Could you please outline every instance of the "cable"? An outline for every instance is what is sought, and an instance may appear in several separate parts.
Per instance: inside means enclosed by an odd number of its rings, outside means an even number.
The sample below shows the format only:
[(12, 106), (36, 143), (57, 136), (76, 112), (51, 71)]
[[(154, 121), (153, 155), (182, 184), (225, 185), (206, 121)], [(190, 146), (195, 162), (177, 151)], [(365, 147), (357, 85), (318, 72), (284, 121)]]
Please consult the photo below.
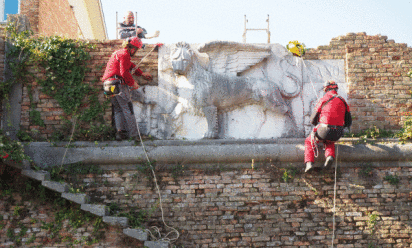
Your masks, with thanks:
[(339, 145), (337, 145), (336, 148), (336, 153), (335, 170), (334, 188), (334, 193), (333, 210), (333, 228), (332, 239), (332, 243), (331, 248), (333, 248), (335, 235), (335, 228), (336, 222), (335, 218), (336, 206), (336, 193), (337, 175), (337, 169), (338, 153), (338, 149)]

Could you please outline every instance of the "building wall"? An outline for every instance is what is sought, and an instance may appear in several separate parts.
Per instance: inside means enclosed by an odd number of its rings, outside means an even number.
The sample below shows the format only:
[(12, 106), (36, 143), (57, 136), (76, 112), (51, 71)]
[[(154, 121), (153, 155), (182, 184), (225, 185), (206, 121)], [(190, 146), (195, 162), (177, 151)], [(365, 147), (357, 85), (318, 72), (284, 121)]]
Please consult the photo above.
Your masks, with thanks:
[(395, 130), (400, 129), (407, 113), (412, 111), (411, 79), (407, 76), (407, 72), (412, 68), (412, 48), (402, 43), (397, 43), (386, 36), (378, 35), (372, 36), (365, 33), (349, 33), (349, 34), (332, 39), (329, 45), (309, 50), (304, 57), (306, 59), (344, 59), (346, 64), (346, 79), (349, 84), (349, 89), (348, 96), (352, 114), (355, 118), (353, 123), (352, 130), (357, 131), (371, 127), (376, 126), (382, 129), (390, 129)]
[(79, 30), (78, 26), (77, 21), (71, 8), (67, 0), (56, 0), (52, 1), (46, 0), (21, 0), (20, 10), (22, 14), (26, 15), (29, 19), (31, 27), (34, 33), (39, 33), (46, 36), (57, 35), (63, 36), (69, 38), (79, 38)]
[(21, 0), (20, 3), (20, 14), (25, 15), (28, 17), (30, 24), (31, 29), (34, 33), (38, 33), (39, 31), (39, 14), (40, 0)]
[(79, 37), (79, 30), (77, 21), (75, 17), (72, 9), (69, 4), (67, 0), (55, 0), (51, 1), (47, 0), (40, 0), (39, 7), (39, 28), (38, 32), (46, 36), (58, 35), (61, 36), (75, 39)]

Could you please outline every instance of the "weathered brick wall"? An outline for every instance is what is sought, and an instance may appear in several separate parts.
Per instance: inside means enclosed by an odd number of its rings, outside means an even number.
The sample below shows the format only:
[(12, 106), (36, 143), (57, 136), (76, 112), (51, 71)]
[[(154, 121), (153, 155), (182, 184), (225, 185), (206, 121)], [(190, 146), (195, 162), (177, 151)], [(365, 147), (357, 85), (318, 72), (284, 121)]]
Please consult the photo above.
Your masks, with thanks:
[[(287, 183), (282, 178), (284, 170), (275, 166), (258, 168), (254, 170), (236, 169), (227, 169), (225, 164), (204, 170), (192, 170), (176, 166), (167, 171), (157, 167), (157, 174), (162, 196), (164, 214), (166, 223), (178, 229), (181, 235), (176, 244), (185, 247), (330, 247), (332, 238), (333, 223), (334, 171), (307, 175), (293, 174)], [(412, 167), (377, 168), (362, 164), (355, 168), (339, 168), (337, 178), (335, 247), (410, 247), (412, 243)], [(133, 207), (146, 210), (156, 209), (146, 225), (162, 227), (160, 210), (157, 206), (159, 199), (153, 187), (151, 172), (140, 170), (112, 170), (99, 175), (76, 176), (86, 193), (91, 196), (93, 201), (108, 204), (116, 204), (126, 212)], [(384, 178), (388, 175), (393, 175), (400, 180), (398, 184), (392, 185)]]
[(31, 29), (34, 33), (38, 33), (39, 31), (39, 12), (40, 0), (21, 0), (20, 3), (20, 14), (25, 15), (28, 17), (30, 24)]
[(348, 98), (354, 120), (352, 130), (356, 132), (365, 129), (376, 126), (382, 129), (393, 130), (397, 130), (401, 128), (406, 113), (412, 111), (411, 79), (407, 76), (407, 72), (412, 68), (412, 48), (404, 44), (395, 43), (395, 40), (388, 40), (387, 36), (378, 35), (374, 36), (366, 35), (366, 33), (351, 33), (333, 39), (328, 46), (321, 46), (316, 49), (310, 49), (303, 58), (308, 59), (344, 59), (346, 68), (346, 79), (349, 84)]
[(81, 37), (79, 34), (79, 30), (77, 21), (74, 15), (74, 13), (67, 0), (56, 0), (52, 1), (46, 0), (41, 0), (39, 6), (39, 27), (38, 32), (44, 36), (48, 36), (57, 35), (75, 39)]
[[(37, 182), (21, 176), (20, 171), (15, 169), (11, 169), (12, 175), (13, 179), (6, 184), (0, 184), (0, 247), (108, 247), (112, 248), (135, 247), (143, 247), (143, 242), (130, 238), (123, 234), (121, 228), (107, 225), (103, 225), (95, 230), (96, 221), (101, 221), (101, 217), (93, 216), (79, 209), (79, 205), (75, 204), (62, 204), (62, 198), (56, 197), (54, 192), (46, 190), (44, 196), (39, 196), (38, 191), (34, 194), (28, 194), (25, 190), (33, 187), (40, 191), (41, 186)], [(63, 214), (71, 212), (71, 217), (62, 218)], [(4, 168), (0, 161), (0, 177)], [(76, 219), (82, 223), (70, 223)], [(73, 215), (81, 216), (81, 220)], [(61, 222), (61, 226), (57, 225)]]
[[(33, 102), (35, 105), (35, 109), (41, 112), (41, 119), (45, 122), (45, 127), (35, 126), (31, 125), (29, 116), (30, 106), (30, 98), (28, 94), (27, 86), (23, 88), (22, 114), (21, 123), (22, 129), (31, 130), (35, 129), (40, 131), (40, 137), (45, 138), (49, 138), (55, 130), (62, 129), (64, 122), (61, 117), (64, 116), (63, 111), (58, 105), (57, 101), (46, 95), (41, 93), (36, 82), (33, 82)], [(106, 64), (113, 52), (121, 48), (122, 40), (98, 41), (94, 40), (90, 40), (89, 43), (96, 45), (96, 49), (90, 50), (91, 59), (87, 66), (91, 70), (86, 73), (84, 83), (92, 84), (101, 91), (103, 82), (101, 80), (106, 67)], [(156, 83), (158, 80), (157, 73), (157, 48), (141, 63), (140, 68), (145, 72), (150, 72), (153, 77), (152, 82)], [(147, 45), (145, 49), (137, 52), (132, 61), (136, 64), (148, 53), (149, 53), (155, 45)], [(108, 109), (104, 115), (104, 117), (109, 125), (111, 122), (111, 109)], [(29, 70), (36, 75), (36, 77), (42, 77), (41, 71), (36, 71), (33, 67)], [(140, 78), (135, 78), (141, 83), (145, 83), (146, 81)], [(104, 101), (103, 90), (100, 96), (100, 100)]]

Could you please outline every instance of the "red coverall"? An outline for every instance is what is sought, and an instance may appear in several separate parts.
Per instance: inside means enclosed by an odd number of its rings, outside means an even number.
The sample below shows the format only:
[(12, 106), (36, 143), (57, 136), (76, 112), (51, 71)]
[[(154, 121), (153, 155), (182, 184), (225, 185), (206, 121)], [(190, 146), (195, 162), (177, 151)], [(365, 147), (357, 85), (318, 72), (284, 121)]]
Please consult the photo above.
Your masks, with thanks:
[[(111, 100), (113, 106), (114, 114), (115, 125), (117, 131), (128, 131), (128, 137), (137, 137), (138, 133), (136, 119), (133, 112), (133, 106), (132, 106), (129, 86), (133, 87), (135, 84), (134, 80), (130, 72), (130, 70), (134, 68), (135, 64), (131, 62), (131, 57), (127, 49), (121, 49), (114, 52), (109, 60), (104, 74), (102, 79), (103, 81), (110, 80), (116, 75), (123, 79), (122, 83), (119, 87), (120, 93), (114, 96)], [(142, 75), (142, 71), (138, 68), (135, 72), (135, 75), (140, 76)]]
[[(340, 98), (336, 97), (328, 103), (322, 108), (322, 105), (327, 101), (334, 95), (338, 95), (335, 90), (330, 90), (319, 100), (316, 106), (314, 111), (320, 114), (319, 119), (319, 123), (321, 123), (335, 126), (339, 126), (343, 127), (345, 123), (345, 113), (346, 111), (350, 112), (349, 106), (346, 107), (345, 103)], [(305, 139), (305, 162), (314, 162), (314, 153), (311, 142), (311, 134)], [(325, 146), (325, 157), (331, 156), (335, 159), (335, 146), (333, 141), (324, 140)], [(318, 124), (315, 129), (320, 125)]]
[[(116, 75), (122, 77), (127, 85), (133, 87), (134, 83), (133, 77), (132, 76), (130, 72), (131, 69), (135, 67), (135, 64), (131, 62), (131, 57), (129, 53), (126, 48), (115, 51), (114, 53), (113, 53), (109, 61), (108, 61), (106, 69), (102, 79), (102, 81), (104, 81)], [(140, 76), (142, 75), (142, 71), (138, 68), (135, 73), (135, 75)]]

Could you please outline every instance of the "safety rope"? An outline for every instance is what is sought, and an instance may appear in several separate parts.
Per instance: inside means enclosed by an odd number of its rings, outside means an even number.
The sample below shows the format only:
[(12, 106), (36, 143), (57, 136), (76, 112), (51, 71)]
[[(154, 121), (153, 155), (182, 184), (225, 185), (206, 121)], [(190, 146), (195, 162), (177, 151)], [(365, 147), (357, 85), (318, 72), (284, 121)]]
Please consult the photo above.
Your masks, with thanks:
[[(337, 175), (337, 166), (338, 152), (338, 148), (339, 146), (337, 144), (336, 149), (336, 156), (335, 167), (334, 186), (334, 191), (333, 210), (333, 228), (332, 239), (331, 248), (335, 247), (334, 246), (334, 242), (336, 225), (336, 217), (335, 219), (336, 213), (336, 195)], [(314, 134), (312, 131), (311, 138), (311, 145), (316, 157), (318, 157), (318, 145)], [(308, 74), (313, 91), (314, 91), (317, 98), (319, 101), (319, 97), (315, 89), (314, 85), (310, 76), (310, 74)], [(301, 58), (302, 61), (305, 68), (307, 68), (306, 64), (303, 58)], [(303, 71), (302, 69), (302, 73), (303, 75)]]
[(331, 248), (333, 248), (334, 244), (335, 233), (336, 219), (335, 221), (336, 209), (336, 194), (337, 176), (337, 169), (338, 153), (339, 145), (336, 145), (336, 153), (335, 170), (334, 188), (334, 192), (333, 209), (333, 226), (332, 241)]
[(70, 146), (70, 144), (72, 140), (74, 133), (76, 125), (77, 119), (74, 115), (74, 122), (70, 138), (65, 150), (65, 152), (63, 156), (59, 170), (60, 171), (61, 171), (65, 158), (65, 157), (67, 153), (67, 151)]
[[(140, 140), (146, 158), (152, 172), (157, 191), (159, 198), (159, 206), (161, 211), (162, 221), (165, 226), (173, 230), (166, 234), (164, 238), (161, 238), (160, 230), (156, 227), (151, 227), (158, 231), (159, 236), (159, 240), (166, 241), (170, 243), (178, 239), (180, 235), (178, 231), (173, 227), (167, 225), (164, 219), (164, 215), (162, 198), (159, 186), (157, 181), (156, 174), (146, 151), (146, 149), (144, 145), (138, 125), (137, 126), (138, 133)], [(172, 232), (176, 233), (177, 237), (172, 239), (167, 238)], [(146, 229), (146, 233), (147, 231), (153, 238), (154, 236), (150, 231)]]
[(150, 52), (145, 55), (133, 69), (132, 67), (131, 74), (133, 75), (135, 72), (139, 67), (143, 60), (151, 54), (158, 46), (160, 47), (164, 44), (159, 43), (157, 44), (152, 48)]
[[(318, 100), (319, 98), (319, 97), (316, 91), (310, 75), (309, 72), (308, 74), (310, 81), (311, 84), (317, 98)], [(306, 64), (303, 58), (301, 58), (302, 61), (305, 68), (307, 68)]]

